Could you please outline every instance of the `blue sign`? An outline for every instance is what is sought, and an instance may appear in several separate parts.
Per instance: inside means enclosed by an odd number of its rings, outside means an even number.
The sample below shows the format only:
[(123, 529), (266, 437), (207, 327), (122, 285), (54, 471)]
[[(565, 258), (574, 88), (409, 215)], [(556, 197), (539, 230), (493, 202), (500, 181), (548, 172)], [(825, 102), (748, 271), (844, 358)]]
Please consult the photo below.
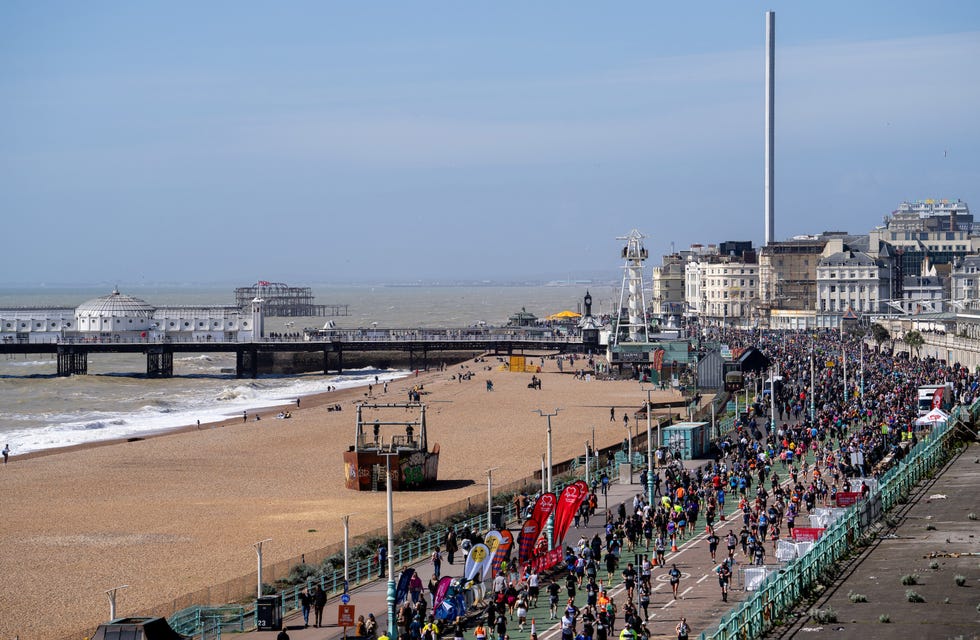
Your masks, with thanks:
[(347, 593), (343, 593), (341, 597), (341, 602), (344, 604), (348, 604), (350, 600), (350, 597)]

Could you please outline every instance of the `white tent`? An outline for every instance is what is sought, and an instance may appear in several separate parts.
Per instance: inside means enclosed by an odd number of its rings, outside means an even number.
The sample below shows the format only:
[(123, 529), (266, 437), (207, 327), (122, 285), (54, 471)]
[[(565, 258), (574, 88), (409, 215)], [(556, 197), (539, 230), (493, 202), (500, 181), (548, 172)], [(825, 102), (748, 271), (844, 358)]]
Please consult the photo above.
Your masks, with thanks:
[(935, 425), (941, 423), (945, 423), (950, 416), (938, 408), (937, 409), (933, 409), (923, 416), (916, 420), (915, 424), (920, 426), (929, 425)]

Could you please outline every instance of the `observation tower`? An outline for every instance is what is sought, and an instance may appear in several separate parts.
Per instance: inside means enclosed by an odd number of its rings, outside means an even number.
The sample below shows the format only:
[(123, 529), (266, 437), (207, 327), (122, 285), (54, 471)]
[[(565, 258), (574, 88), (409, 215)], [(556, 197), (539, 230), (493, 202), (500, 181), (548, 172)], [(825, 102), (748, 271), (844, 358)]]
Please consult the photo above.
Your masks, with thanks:
[[(624, 260), (623, 275), (617, 325), (610, 344), (617, 345), (621, 342), (649, 342), (649, 325), (643, 285), (643, 265), (649, 255), (642, 242), (644, 235), (634, 229), (627, 236), (616, 238), (627, 241), (621, 252), (621, 256)], [(624, 308), (626, 312), (625, 323), (623, 316)]]

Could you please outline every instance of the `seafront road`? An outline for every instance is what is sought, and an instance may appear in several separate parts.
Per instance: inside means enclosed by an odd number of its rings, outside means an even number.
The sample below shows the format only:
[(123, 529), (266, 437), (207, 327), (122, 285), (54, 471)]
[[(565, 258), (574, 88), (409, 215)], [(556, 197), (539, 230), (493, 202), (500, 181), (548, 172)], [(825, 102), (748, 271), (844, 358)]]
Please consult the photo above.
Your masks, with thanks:
[[(674, 628), (682, 616), (687, 618), (694, 638), (703, 631), (714, 629), (722, 615), (750, 594), (745, 592), (738, 579), (738, 569), (747, 563), (739, 550), (736, 555), (737, 564), (728, 603), (723, 602), (714, 570), (716, 564), (711, 561), (702, 517), (696, 534), (679, 543), (677, 552), (666, 554), (667, 567), (655, 567), (653, 574), (653, 590), (647, 625), (652, 637), (676, 637)], [(301, 614), (292, 614), (284, 622), (291, 640), (334, 640), (345, 637), (345, 630), (336, 625), (340, 600), (335, 598), (329, 601), (324, 612), (325, 628), (303, 627)], [(374, 613), (383, 632), (387, 627), (387, 581), (375, 580), (352, 591), (350, 604), (355, 605), (355, 616)], [(561, 636), (557, 621), (549, 621), (548, 600), (544, 587), (549, 580), (542, 576), (542, 593), (537, 607), (528, 611), (529, 623), (521, 633), (515, 620), (507, 630), (511, 640), (528, 640), (530, 631), (530, 619), (534, 619), (539, 640), (555, 640)], [(629, 511), (634, 496), (645, 491), (634, 475), (634, 484), (610, 483), (608, 497), (609, 507), (614, 513), (620, 504), (625, 502)], [(590, 539), (596, 532), (603, 538), (605, 522), (602, 513), (605, 499), (600, 495), (598, 508), (588, 527), (570, 528), (565, 540), (565, 546), (574, 546), (580, 535)], [(622, 626), (622, 612), (626, 597), (620, 574), (612, 580), (610, 592), (619, 610), (615, 632), (616, 639)], [(720, 536), (728, 532), (729, 522), (736, 533), (741, 529), (741, 517), (734, 521), (731, 512), (737, 505), (737, 500), (729, 500), (726, 505), (726, 521), (715, 523)], [(674, 562), (682, 574), (677, 600), (673, 600), (666, 572)], [(425, 583), (432, 574), (431, 562), (426, 561), (413, 565)], [(456, 575), (463, 569), (461, 564), (450, 565), (443, 561), (443, 575)], [(621, 557), (620, 570), (631, 560), (636, 565), (633, 552), (626, 552), (625, 547)], [(576, 606), (583, 607), (585, 602), (585, 592), (579, 589), (576, 596)], [(565, 605), (564, 572), (557, 574), (562, 590), (561, 605)], [(685, 461), (685, 468), (708, 464), (707, 460)], [(600, 563), (599, 577), (608, 589), (604, 564)], [(274, 638), (277, 631), (253, 632), (259, 637)], [(636, 554), (647, 552), (641, 543), (635, 550)], [(723, 542), (718, 555), (719, 561), (725, 553)], [(354, 628), (346, 629), (348, 637), (353, 636)], [(776, 562), (770, 553), (769, 562)], [(510, 523), (513, 531), (518, 525)]]

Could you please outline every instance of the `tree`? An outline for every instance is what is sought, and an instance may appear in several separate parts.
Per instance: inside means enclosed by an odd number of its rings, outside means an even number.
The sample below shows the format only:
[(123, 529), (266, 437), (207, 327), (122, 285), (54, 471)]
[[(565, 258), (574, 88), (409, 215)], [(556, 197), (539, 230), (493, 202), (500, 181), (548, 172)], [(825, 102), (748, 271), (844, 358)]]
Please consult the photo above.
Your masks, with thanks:
[(909, 330), (903, 338), (903, 342), (908, 346), (910, 350), (914, 350), (917, 358), (919, 357), (919, 348), (924, 344), (924, 340), (920, 332), (916, 330)]
[(878, 323), (871, 324), (871, 331), (872, 337), (877, 346), (879, 353), (881, 345), (886, 341), (890, 339), (891, 335), (888, 329)]

